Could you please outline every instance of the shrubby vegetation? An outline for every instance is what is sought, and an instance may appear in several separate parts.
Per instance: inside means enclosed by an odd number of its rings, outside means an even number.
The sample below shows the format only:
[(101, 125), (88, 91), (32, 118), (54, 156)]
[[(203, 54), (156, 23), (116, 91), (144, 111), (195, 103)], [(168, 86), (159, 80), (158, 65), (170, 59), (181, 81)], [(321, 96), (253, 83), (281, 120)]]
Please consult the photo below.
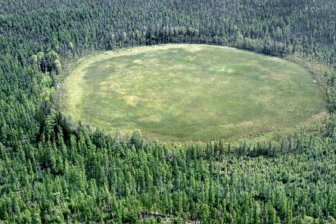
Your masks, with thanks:
[[(335, 127), (336, 92), (335, 87), (336, 38), (335, 27), (336, 7), (333, 0), (307, 0), (285, 1), (244, 0), (172, 1), (151, 0), (109, 1), (79, 1), (27, 0), (17, 1), (1, 0), (0, 6), (0, 222), (15, 223), (111, 222), (115, 223), (130, 222), (160, 223), (168, 220), (178, 223), (188, 220), (198, 220), (204, 223), (335, 223), (336, 216)], [(267, 54), (290, 58), (304, 65), (314, 73), (327, 95), (328, 117), (311, 129), (272, 141), (253, 144), (230, 145), (221, 141), (205, 144), (183, 146), (145, 141), (138, 132), (130, 138), (108, 135), (100, 131), (96, 131), (68, 119), (58, 111), (54, 92), (58, 90), (57, 75), (73, 60), (92, 51), (107, 50), (130, 46), (181, 42), (186, 43), (203, 43), (233, 46)]]

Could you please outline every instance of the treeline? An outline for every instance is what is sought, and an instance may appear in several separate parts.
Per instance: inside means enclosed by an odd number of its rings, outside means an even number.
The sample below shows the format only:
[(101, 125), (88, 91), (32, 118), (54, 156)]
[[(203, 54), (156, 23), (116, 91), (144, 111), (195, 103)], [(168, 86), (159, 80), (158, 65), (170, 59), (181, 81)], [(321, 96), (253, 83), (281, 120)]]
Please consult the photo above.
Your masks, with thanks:
[[(32, 1), (28, 0), (17, 2), (2, 0), (0, 10), (1, 14), (0, 18), (1, 30), (3, 34), (1, 40), (1, 51), (15, 53), (25, 65), (27, 56), (41, 52), (47, 52), (51, 49), (63, 55), (69, 56), (69, 51), (73, 54), (79, 54), (86, 51), (99, 50), (107, 50), (126, 46), (156, 44), (178, 42), (228, 45), (252, 50), (267, 54), (282, 56), (288, 54), (298, 53), (311, 56), (329, 64), (335, 63), (336, 48), (335, 43), (335, 5), (333, 0), (316, 1), (312, 0), (283, 1), (279, 0), (271, 1), (230, 0), (190, 1), (175, 0), (171, 1), (150, 0), (145, 2), (139, 0), (121, 1), (71, 1), (67, 0), (55, 1)], [(25, 44), (29, 39), (29, 45)]]
[(275, 144), (262, 144), (252, 147), (245, 144), (238, 146), (231, 146), (221, 141), (210, 143), (205, 147), (197, 145), (171, 147), (167, 145), (144, 141), (136, 132), (129, 140), (105, 135), (98, 131), (94, 132), (84, 126), (69, 123), (62, 115), (57, 113), (47, 119), (52, 119), (37, 146), (21, 145), (16, 152), (2, 146), (0, 153), (3, 168), (0, 207), (0, 219), (12, 222), (33, 223), (95, 222), (135, 223), (141, 217), (146, 217), (139, 221), (146, 223), (159, 223), (166, 219), (179, 223), (183, 220), (198, 221), (208, 223), (334, 223), (336, 214), (336, 196), (335, 187), (336, 175), (334, 162), (336, 159), (334, 126), (322, 128), (320, 134), (324, 136), (302, 134)]
[[(140, 0), (118, 1), (25, 0), (19, 1), (0, 0), (0, 223), (69, 223), (73, 222), (150, 223), (200, 221), (204, 223), (335, 223), (336, 214), (335, 129), (336, 122), (334, 112), (336, 108), (335, 72), (336, 50), (335, 32), (336, 8), (334, 0), (298, 0), (294, 1), (270, 0), (204, 0), (186, 1)], [(284, 57), (294, 55), (326, 65), (327, 69), (312, 69), (326, 93), (329, 116), (314, 129), (269, 142), (232, 144), (220, 141), (210, 143), (176, 146), (143, 139), (138, 132), (129, 137), (107, 134), (71, 121), (58, 111), (53, 95), (58, 88), (56, 76), (62, 73), (64, 64), (90, 52), (142, 45), (164, 44), (162, 43), (203, 43), (233, 46), (266, 54)]]

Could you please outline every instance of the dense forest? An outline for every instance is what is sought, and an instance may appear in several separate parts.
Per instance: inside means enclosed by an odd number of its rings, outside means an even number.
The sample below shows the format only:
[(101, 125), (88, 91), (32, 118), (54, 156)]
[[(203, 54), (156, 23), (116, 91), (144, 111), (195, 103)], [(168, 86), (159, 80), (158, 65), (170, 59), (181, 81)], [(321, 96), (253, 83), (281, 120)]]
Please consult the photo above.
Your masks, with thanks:
[[(98, 1), (46, 0), (24, 0), (18, 1), (0, 0), (0, 223), (70, 223), (74, 222), (123, 223), (197, 223), (336, 223), (336, 94), (336, 4), (334, 0), (148, 0), (102, 0)], [(68, 65), (80, 57), (93, 52), (143, 45), (154, 45), (164, 43), (200, 43), (230, 46), (293, 60), (307, 67), (316, 77), (326, 96), (327, 116), (312, 127), (271, 141), (231, 143), (220, 140), (208, 143), (170, 144), (142, 138), (138, 131), (129, 137), (108, 134), (91, 128), (71, 119), (59, 111), (57, 96), (60, 86), (59, 77), (65, 75)]]

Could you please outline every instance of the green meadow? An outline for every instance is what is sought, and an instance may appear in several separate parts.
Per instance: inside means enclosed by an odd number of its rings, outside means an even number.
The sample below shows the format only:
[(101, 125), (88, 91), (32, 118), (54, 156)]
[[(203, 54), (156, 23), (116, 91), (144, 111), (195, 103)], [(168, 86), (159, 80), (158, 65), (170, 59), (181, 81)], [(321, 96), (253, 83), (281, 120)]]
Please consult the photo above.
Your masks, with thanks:
[(81, 59), (65, 80), (63, 84), (65, 99), (63, 110), (75, 119), (102, 129), (127, 133), (138, 130), (147, 138), (155, 138), (163, 140), (200, 141), (206, 141), (220, 138), (227, 139), (235, 139), (259, 136), (266, 133), (281, 131), (291, 131), (306, 125), (325, 110), (324, 99), (322, 92), (308, 71), (296, 64), (285, 60), (227, 47), (200, 45), (177, 44), (133, 48), (116, 52), (107, 52)]

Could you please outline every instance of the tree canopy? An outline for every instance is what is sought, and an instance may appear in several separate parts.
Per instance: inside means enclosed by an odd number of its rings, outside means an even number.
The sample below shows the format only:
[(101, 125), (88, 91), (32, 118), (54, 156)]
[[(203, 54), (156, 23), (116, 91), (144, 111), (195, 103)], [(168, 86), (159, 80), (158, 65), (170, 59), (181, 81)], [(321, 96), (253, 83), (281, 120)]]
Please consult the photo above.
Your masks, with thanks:
[[(0, 223), (69, 223), (73, 222), (142, 223), (184, 222), (223, 223), (336, 223), (336, 128), (336, 91), (335, 87), (336, 45), (336, 5), (334, 0), (296, 0), (292, 1), (276, 0), (146, 0), (104, 0), (100, 1), (38, 0), (24, 0), (18, 1), (0, 0)], [(116, 50), (123, 47), (160, 44), (164, 43), (200, 43), (231, 46), (274, 56), (285, 57), (303, 65), (313, 73), (327, 96), (328, 116), (308, 129), (267, 141), (255, 141), (243, 140), (239, 143), (231, 144), (222, 140), (207, 143), (171, 144), (143, 139), (140, 133), (135, 133), (131, 136), (113, 135), (83, 125), (78, 121), (73, 121), (59, 111), (57, 94), (60, 76), (66, 71), (68, 65), (83, 55), (102, 50)]]

